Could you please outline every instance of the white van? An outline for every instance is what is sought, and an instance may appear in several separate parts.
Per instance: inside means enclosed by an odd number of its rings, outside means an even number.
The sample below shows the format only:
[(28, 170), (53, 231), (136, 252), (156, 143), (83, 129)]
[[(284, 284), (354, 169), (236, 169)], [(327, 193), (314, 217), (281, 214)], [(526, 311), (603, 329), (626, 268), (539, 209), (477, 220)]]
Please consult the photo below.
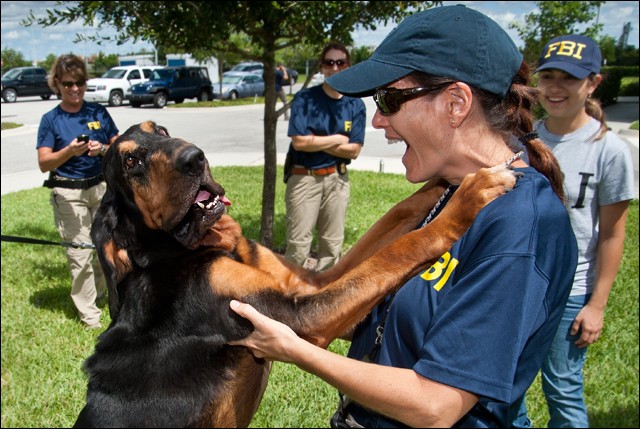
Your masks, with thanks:
[(113, 67), (99, 78), (89, 79), (87, 83), (84, 99), (91, 102), (107, 103), (111, 106), (120, 106), (127, 97), (132, 85), (145, 82), (150, 79), (152, 70), (162, 68), (162, 66), (134, 66), (121, 66)]

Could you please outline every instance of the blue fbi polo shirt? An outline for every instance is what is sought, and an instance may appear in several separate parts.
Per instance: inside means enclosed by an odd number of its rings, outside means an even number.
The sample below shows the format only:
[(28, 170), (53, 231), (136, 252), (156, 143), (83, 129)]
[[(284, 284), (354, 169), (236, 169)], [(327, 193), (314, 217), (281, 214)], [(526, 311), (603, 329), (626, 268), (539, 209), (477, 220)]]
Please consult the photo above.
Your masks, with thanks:
[[(319, 85), (297, 93), (291, 107), (288, 136), (302, 136), (313, 135), (322, 136), (338, 134), (342, 134), (349, 137), (349, 143), (364, 144), (366, 121), (366, 109), (362, 99), (345, 96), (338, 100), (329, 97)], [(291, 144), (289, 150), (293, 163), (311, 169), (321, 168), (334, 165), (339, 161), (350, 163), (350, 161), (337, 158), (323, 151), (315, 152), (303, 152), (295, 150)]]
[[(412, 369), (426, 378), (473, 393), (480, 398), (479, 403), (456, 424), (460, 427), (506, 427), (510, 425), (510, 405), (524, 394), (538, 372), (559, 324), (571, 287), (577, 262), (577, 244), (565, 209), (545, 178), (533, 168), (516, 169), (526, 174), (517, 181), (515, 189), (497, 199), (481, 210), (471, 227), (434, 266), (407, 282), (396, 294), (389, 309), (382, 343), (374, 362), (389, 366)], [(390, 296), (356, 329), (349, 356), (360, 360), (371, 351), (376, 336), (375, 329), (383, 319)], [(366, 427), (397, 427), (401, 424), (355, 405), (348, 408), (358, 422)]]
[[(90, 140), (98, 141), (104, 144), (108, 144), (110, 139), (119, 133), (113, 120), (104, 106), (94, 103), (84, 102), (80, 111), (76, 113), (70, 113), (65, 111), (58, 105), (42, 117), (39, 128), (36, 148), (45, 147), (51, 147), (55, 153), (67, 146), (80, 134), (86, 134), (90, 136)], [(88, 156), (88, 150), (85, 154), (73, 157), (56, 169), (60, 176), (73, 179), (81, 179), (93, 177), (102, 173), (102, 156)]]

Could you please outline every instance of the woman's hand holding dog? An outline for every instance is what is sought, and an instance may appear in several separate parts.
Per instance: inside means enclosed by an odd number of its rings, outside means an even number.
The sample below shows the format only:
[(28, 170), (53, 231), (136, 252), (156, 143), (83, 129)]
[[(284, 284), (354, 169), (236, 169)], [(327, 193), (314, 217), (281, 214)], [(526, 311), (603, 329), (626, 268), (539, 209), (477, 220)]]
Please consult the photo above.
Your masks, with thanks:
[(230, 308), (242, 317), (250, 321), (254, 327), (254, 331), (247, 337), (240, 340), (232, 341), (228, 343), (230, 345), (247, 347), (253, 354), (257, 358), (261, 358), (289, 363), (295, 363), (299, 360), (297, 357), (305, 346), (314, 347), (314, 346), (297, 336), (293, 330), (286, 325), (261, 314), (251, 305), (234, 300), (230, 301)]

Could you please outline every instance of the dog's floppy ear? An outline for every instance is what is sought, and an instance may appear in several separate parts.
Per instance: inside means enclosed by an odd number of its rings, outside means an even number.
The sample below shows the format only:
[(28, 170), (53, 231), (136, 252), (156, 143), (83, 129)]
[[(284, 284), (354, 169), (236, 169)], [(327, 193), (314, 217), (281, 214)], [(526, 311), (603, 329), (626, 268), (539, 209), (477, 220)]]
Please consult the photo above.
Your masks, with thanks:
[(107, 284), (109, 301), (109, 307), (111, 319), (115, 321), (118, 315), (120, 306), (120, 292), (118, 289), (118, 285), (123, 278), (133, 269), (127, 251), (119, 245), (116, 236), (116, 232), (119, 225), (116, 199), (111, 192), (107, 189), (92, 225), (91, 236), (96, 249)]

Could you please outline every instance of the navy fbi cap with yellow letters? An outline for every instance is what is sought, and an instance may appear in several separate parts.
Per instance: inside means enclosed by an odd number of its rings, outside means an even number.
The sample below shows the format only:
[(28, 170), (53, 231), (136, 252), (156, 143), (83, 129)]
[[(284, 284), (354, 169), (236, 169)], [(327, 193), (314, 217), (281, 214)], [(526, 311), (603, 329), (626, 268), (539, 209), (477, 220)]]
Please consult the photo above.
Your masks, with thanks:
[(407, 17), (388, 35), (373, 53), (370, 58), (334, 75), (327, 79), (328, 84), (341, 93), (361, 97), (371, 95), (377, 88), (385, 86), (404, 77), (415, 71), (442, 77), (452, 78), (500, 96), (504, 97), (520, 67), (523, 59), (515, 44), (503, 29), (488, 17), (474, 10), (460, 5), (433, 8)]
[(579, 79), (583, 79), (593, 73), (597, 74), (600, 72), (602, 60), (601, 52), (597, 43), (587, 36), (579, 35), (567, 35), (554, 38), (547, 43), (541, 53), (538, 64), (537, 72), (548, 69), (557, 69), (565, 72)]

